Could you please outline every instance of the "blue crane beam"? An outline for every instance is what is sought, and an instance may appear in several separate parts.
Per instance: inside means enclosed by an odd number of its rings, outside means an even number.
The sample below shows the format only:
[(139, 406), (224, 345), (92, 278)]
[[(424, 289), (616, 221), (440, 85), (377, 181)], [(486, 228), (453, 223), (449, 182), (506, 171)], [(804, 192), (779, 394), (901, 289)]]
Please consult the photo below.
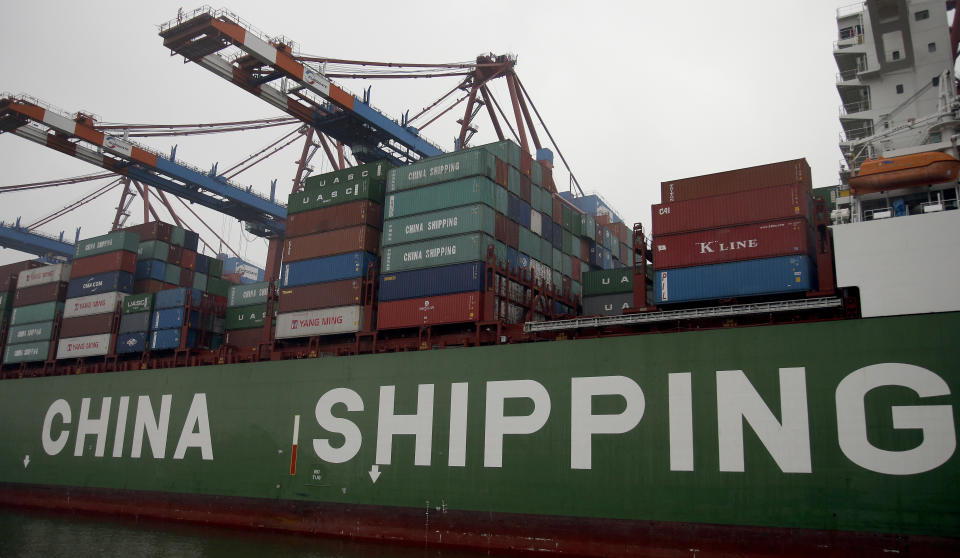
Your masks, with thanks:
[(15, 224), (0, 223), (0, 246), (11, 249), (48, 258), (56, 258), (66, 260), (72, 259), (74, 255), (74, 245), (63, 240), (62, 232), (59, 239), (41, 234)]

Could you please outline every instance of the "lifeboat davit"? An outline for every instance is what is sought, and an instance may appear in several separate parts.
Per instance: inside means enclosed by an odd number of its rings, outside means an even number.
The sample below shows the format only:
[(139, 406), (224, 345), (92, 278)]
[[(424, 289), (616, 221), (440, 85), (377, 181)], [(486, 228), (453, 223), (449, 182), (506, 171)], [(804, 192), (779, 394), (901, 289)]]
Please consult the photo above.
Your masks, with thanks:
[(849, 183), (852, 190), (857, 193), (873, 192), (901, 188), (908, 188), (956, 181), (960, 175), (960, 161), (946, 153), (934, 151), (888, 158), (881, 157), (864, 161), (861, 165), (857, 175), (850, 178)]

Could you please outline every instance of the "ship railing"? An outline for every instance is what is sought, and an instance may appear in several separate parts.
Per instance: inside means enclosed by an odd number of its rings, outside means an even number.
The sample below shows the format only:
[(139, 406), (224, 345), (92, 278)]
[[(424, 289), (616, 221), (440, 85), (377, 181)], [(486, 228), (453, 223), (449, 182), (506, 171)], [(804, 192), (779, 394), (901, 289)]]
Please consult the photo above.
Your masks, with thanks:
[(871, 108), (871, 104), (869, 100), (850, 103), (841, 104), (839, 108), (839, 114), (841, 117), (850, 115), (870, 110)]
[(837, 19), (854, 15), (864, 12), (865, 6), (865, 2), (858, 2), (850, 4), (844, 6), (838, 7), (836, 11), (836, 15)]
[(842, 299), (835, 297), (822, 297), (816, 298), (731, 305), (691, 309), (671, 310), (611, 316), (537, 322), (525, 322), (524, 332), (529, 333), (631, 325), (669, 321), (725, 317), (778, 312), (786, 312), (841, 307)]

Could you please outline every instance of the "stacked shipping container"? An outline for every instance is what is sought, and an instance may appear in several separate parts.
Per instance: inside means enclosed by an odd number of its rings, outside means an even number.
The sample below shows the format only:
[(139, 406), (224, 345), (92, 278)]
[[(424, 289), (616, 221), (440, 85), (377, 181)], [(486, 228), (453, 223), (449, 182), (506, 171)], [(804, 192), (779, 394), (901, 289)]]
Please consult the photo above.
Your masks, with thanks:
[(266, 340), (264, 333), (266, 318), (267, 301), (269, 297), (270, 282), (261, 282), (233, 286), (229, 289), (226, 314), (226, 343), (241, 349), (249, 349), (254, 348)]
[(388, 171), (393, 165), (383, 160), (307, 178), (303, 191), (292, 194), (289, 199), (286, 238), (283, 251), (283, 265), (278, 302), (276, 333), (277, 339), (357, 332), (373, 319), (365, 315), (361, 297), (364, 279), (377, 260), (382, 222), (384, 190)]
[(624, 309), (634, 306), (633, 283), (633, 277), (634, 271), (632, 267), (623, 267), (609, 270), (588, 271), (583, 274), (583, 315), (590, 315), (614, 316), (622, 314)]
[(45, 361), (51, 356), (51, 343), (54, 338), (56, 322), (63, 311), (70, 269), (70, 264), (56, 264), (21, 271), (18, 275), (4, 357), (4, 364)]
[(122, 310), (116, 345), (116, 354), (142, 353), (147, 350), (148, 345), (147, 341), (150, 329), (154, 298), (154, 294), (150, 292), (128, 295), (121, 304)]
[(801, 159), (698, 177), (664, 182), (661, 186), (662, 203), (652, 207), (653, 234), (654, 294), (657, 304), (806, 291), (813, 289), (813, 238), (810, 170), (805, 160)]

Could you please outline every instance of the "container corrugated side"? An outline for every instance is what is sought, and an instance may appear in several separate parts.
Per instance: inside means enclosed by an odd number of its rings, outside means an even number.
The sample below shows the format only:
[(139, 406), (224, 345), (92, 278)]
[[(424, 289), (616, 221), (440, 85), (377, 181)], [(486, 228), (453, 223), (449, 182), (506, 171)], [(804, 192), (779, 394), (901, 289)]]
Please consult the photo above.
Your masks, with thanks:
[(41, 322), (15, 326), (10, 326), (6, 342), (9, 344), (19, 344), (36, 342), (41, 341), (49, 341), (52, 337), (54, 322), (51, 321), (47, 322)]
[(171, 247), (169, 243), (159, 240), (148, 240), (139, 243), (137, 250), (137, 256), (139, 260), (148, 260), (152, 259), (166, 261), (169, 257)]
[(255, 304), (265, 304), (267, 300), (269, 292), (269, 282), (260, 282), (243, 285), (234, 285), (230, 287), (227, 297), (227, 306), (232, 307), (247, 306)]
[(654, 236), (652, 243), (653, 266), (657, 270), (772, 257), (795, 255), (805, 255), (810, 253), (813, 232), (809, 223), (804, 219), (785, 220), (668, 235)]
[(134, 277), (135, 281), (149, 280), (164, 281), (166, 277), (166, 270), (167, 262), (159, 260), (149, 259), (137, 261)]
[(665, 181), (661, 183), (661, 203), (667, 203), (769, 187), (788, 185), (799, 185), (809, 192), (812, 186), (810, 168), (805, 159), (798, 159), (693, 177)]
[(101, 334), (111, 333), (114, 322), (114, 314), (110, 314), (100, 314), (68, 318), (63, 318), (59, 335), (62, 338), (78, 337)]
[(35, 362), (47, 360), (49, 353), (50, 345), (50, 341), (41, 341), (39, 342), (16, 344), (8, 344), (5, 349), (3, 363), (6, 364), (13, 364), (25, 362)]
[(506, 260), (505, 244), (499, 243), (489, 236), (480, 232), (388, 247), (384, 248), (381, 261), (381, 272), (386, 273), (476, 261), (486, 261), (488, 246), (494, 245), (497, 259)]
[(278, 314), (275, 335), (276, 339), (303, 337), (357, 332), (361, 329), (363, 310), (363, 306), (345, 306)]
[(584, 297), (599, 295), (607, 295), (617, 293), (633, 293), (633, 275), (634, 271), (632, 267), (625, 267), (616, 269), (589, 271), (581, 274), (581, 278), (583, 293)]
[(198, 329), (188, 329), (186, 339), (182, 339), (182, 328), (168, 329), (156, 330), (150, 333), (150, 348), (153, 350), (167, 350), (180, 348), (183, 340), (183, 348), (191, 348), (196, 346), (199, 335)]
[(288, 215), (285, 222), (286, 226), (285, 236), (290, 237), (295, 237), (322, 231), (327, 231), (364, 224), (380, 229), (383, 224), (383, 208), (381, 204), (367, 200), (360, 200), (329, 207), (321, 208)]
[(262, 328), (266, 321), (266, 303), (237, 307), (231, 307), (226, 310), (225, 325), (227, 330), (245, 329), (257, 327)]
[(109, 353), (111, 334), (101, 334), (68, 338), (61, 338), (58, 343), (56, 359), (79, 358), (93, 356), (101, 356)]
[(70, 264), (55, 264), (21, 271), (18, 275), (17, 284), (18, 289), (30, 287), (50, 283), (68, 281), (71, 273), (71, 268)]
[(112, 292), (102, 293), (80, 297), (70, 298), (66, 300), (63, 308), (63, 317), (67, 318), (108, 313), (113, 313), (123, 301), (127, 294), (122, 292), (114, 291)]
[[(133, 274), (125, 271), (112, 271), (93, 275), (78, 277), (70, 280), (67, 292), (67, 298), (75, 298), (107, 292), (119, 291), (126, 293), (132, 292), (134, 279)], [(173, 283), (176, 281), (166, 281)], [(171, 266), (167, 266), (168, 270)]]
[(324, 187), (347, 183), (351, 183), (363, 179), (374, 181), (385, 182), (389, 171), (396, 166), (389, 159), (382, 159), (339, 170), (332, 171), (317, 175), (310, 176), (304, 180), (304, 190), (311, 191)]
[(26, 306), (46, 302), (66, 300), (67, 283), (60, 282), (34, 286), (16, 290), (13, 302), (13, 307)]
[(388, 173), (387, 188), (388, 194), (438, 183), (461, 179), (473, 176), (483, 176), (492, 180), (496, 180), (496, 159), (493, 155), (481, 148), (474, 148), (448, 154), (432, 157), (404, 167), (393, 169)]
[(137, 267), (138, 255), (134, 252), (123, 250), (76, 259), (71, 262), (72, 267), (71, 272), (71, 277), (79, 277), (112, 271), (125, 271), (130, 273), (134, 273)]
[(777, 258), (760, 259), (657, 271), (654, 275), (654, 297), (657, 304), (680, 302), (808, 291), (813, 288), (814, 269), (808, 256), (786, 256)]
[(480, 306), (482, 293), (476, 292), (463, 293), (414, 298), (385, 302), (381, 302), (378, 306), (378, 329), (384, 329), (414, 327), (452, 323), (472, 322), (482, 319)]
[(387, 301), (426, 296), (433, 296), (483, 290), (485, 286), (485, 262), (469, 262), (460, 264), (394, 273), (381, 274), (378, 293), (378, 300)]
[(156, 221), (150, 222), (123, 228), (124, 231), (136, 233), (139, 237), (140, 241), (155, 240), (159, 240), (170, 243), (173, 232), (174, 226), (168, 223)]
[(188, 304), (195, 306), (199, 306), (202, 300), (202, 292), (194, 289), (183, 288), (167, 289), (157, 292), (154, 298), (154, 308), (158, 309), (182, 307)]
[(118, 354), (141, 353), (147, 349), (148, 332), (144, 331), (136, 331), (134, 332), (122, 333), (118, 335), (116, 343), (116, 351)]
[(791, 184), (722, 195), (654, 205), (651, 209), (652, 219), (652, 236), (710, 229), (749, 223), (794, 218), (805, 218), (810, 221), (812, 206), (809, 189), (795, 184)]
[(293, 262), (359, 251), (378, 253), (380, 244), (380, 230), (364, 225), (316, 233), (300, 237), (288, 238), (284, 241), (283, 258), (285, 262)]
[(377, 256), (366, 252), (356, 252), (352, 253), (283, 264), (280, 287), (290, 287), (348, 279), (354, 279), (366, 276), (369, 265), (377, 262)]
[(153, 293), (140, 293), (127, 295), (123, 300), (122, 307), (122, 313), (127, 314), (145, 312), (149, 312), (153, 309), (154, 295)]
[(249, 350), (254, 348), (264, 342), (264, 334), (263, 329), (255, 328), (251, 329), (243, 329), (227, 331), (225, 334), (225, 338), (224, 342), (229, 345), (236, 347), (241, 350)]
[(435, 211), (447, 208), (480, 203), (492, 207), (500, 213), (507, 213), (507, 191), (486, 177), (472, 177), (464, 179), (442, 183), (388, 195), (384, 204), (384, 219), (391, 219)]
[(74, 258), (83, 258), (96, 255), (120, 250), (131, 252), (137, 252), (140, 237), (137, 233), (130, 231), (118, 231), (95, 237), (78, 241), (75, 247)]
[(188, 310), (185, 308), (168, 308), (154, 311), (150, 324), (151, 330), (160, 330), (165, 329), (178, 328), (185, 325), (194, 328), (198, 328), (201, 326), (200, 319), (200, 313), (196, 310)]
[(52, 321), (55, 317), (57, 313), (63, 311), (64, 307), (64, 302), (49, 302), (34, 305), (15, 308), (11, 311), (10, 326), (39, 322)]
[(325, 186), (309, 192), (302, 191), (291, 194), (288, 198), (288, 215), (325, 207), (335, 206), (359, 200), (369, 200), (379, 203), (383, 203), (384, 195), (384, 186), (382, 182), (374, 182), (367, 179), (362, 179), (357, 181)]
[[(464, 206), (453, 207), (407, 217), (386, 220), (383, 225), (382, 245), (388, 246), (468, 233), (482, 232), (494, 237), (496, 232), (496, 213), (491, 207), (481, 204), (473, 204)], [(507, 232), (504, 225), (503, 237), (506, 241)]]
[(361, 303), (362, 289), (362, 281), (358, 279), (345, 279), (347, 280), (336, 281), (292, 287), (284, 287), (279, 290), (278, 307), (278, 312), (283, 313), (309, 310), (314, 309), (332, 307), (357, 305)]
[(137, 312), (139, 313), (125, 314), (121, 316), (118, 332), (123, 334), (135, 332), (144, 332), (149, 331), (152, 317), (152, 312)]

